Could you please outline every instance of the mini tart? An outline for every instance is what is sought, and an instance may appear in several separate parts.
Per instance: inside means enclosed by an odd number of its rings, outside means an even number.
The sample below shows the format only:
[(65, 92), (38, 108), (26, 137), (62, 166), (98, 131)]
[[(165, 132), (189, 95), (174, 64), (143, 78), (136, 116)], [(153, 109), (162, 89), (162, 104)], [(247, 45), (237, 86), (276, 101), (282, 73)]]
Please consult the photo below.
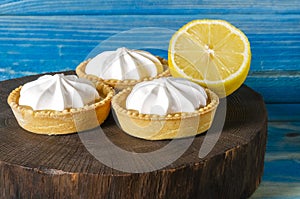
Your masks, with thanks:
[(81, 108), (74, 108), (66, 109), (62, 111), (48, 110), (33, 110), (32, 107), (19, 105), (20, 93), (22, 86), (19, 87), (12, 91), (8, 97), (7, 101), (11, 108), (20, 126), (26, 130), (34, 133), (51, 135), (68, 134), (82, 131), (94, 128), (100, 125), (107, 117), (110, 111), (111, 101), (114, 94), (114, 89), (103, 83), (99, 82), (96, 84), (96, 88), (101, 98), (100, 100), (94, 103), (85, 106)]
[(157, 115), (151, 114), (141, 114), (134, 110), (126, 110), (126, 98), (130, 93), (132, 89), (129, 88), (122, 91), (115, 95), (112, 101), (112, 107), (116, 114), (120, 125), (123, 130), (128, 134), (132, 136), (148, 140), (159, 140), (179, 138), (187, 137), (192, 136), (203, 133), (209, 129), (212, 123), (215, 113), (217, 107), (219, 103), (219, 99), (217, 95), (210, 90), (206, 88), (206, 92), (208, 96), (207, 106), (200, 108), (196, 111), (187, 113), (187, 112), (169, 114), (164, 116)]
[(150, 77), (138, 80), (129, 79), (127, 80), (106, 79), (102, 79), (102, 78), (95, 76), (97, 75), (87, 74), (85, 73), (86, 66), (90, 60), (91, 59), (81, 62), (76, 68), (76, 73), (79, 77), (87, 79), (93, 82), (97, 82), (99, 81), (103, 82), (112, 87), (118, 90), (122, 90), (129, 87), (132, 87), (138, 83), (144, 81), (148, 81), (159, 78), (164, 77), (170, 76), (170, 73), (168, 67), (168, 61), (160, 57), (157, 57), (161, 62), (163, 66), (164, 70), (163, 72), (154, 77)]

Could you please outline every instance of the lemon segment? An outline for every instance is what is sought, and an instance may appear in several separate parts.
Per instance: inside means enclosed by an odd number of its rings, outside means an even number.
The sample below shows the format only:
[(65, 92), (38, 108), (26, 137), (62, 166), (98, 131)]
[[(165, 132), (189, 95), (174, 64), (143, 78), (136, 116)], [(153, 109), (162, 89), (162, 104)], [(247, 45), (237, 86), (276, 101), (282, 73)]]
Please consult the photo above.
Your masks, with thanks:
[(229, 95), (240, 87), (245, 80), (249, 70), (251, 57), (250, 44), (244, 33), (226, 21), (220, 20), (194, 20), (185, 25), (181, 28), (173, 35), (169, 45), (168, 58), (170, 71), (173, 76), (186, 78), (199, 84), (215, 91), (221, 98)]

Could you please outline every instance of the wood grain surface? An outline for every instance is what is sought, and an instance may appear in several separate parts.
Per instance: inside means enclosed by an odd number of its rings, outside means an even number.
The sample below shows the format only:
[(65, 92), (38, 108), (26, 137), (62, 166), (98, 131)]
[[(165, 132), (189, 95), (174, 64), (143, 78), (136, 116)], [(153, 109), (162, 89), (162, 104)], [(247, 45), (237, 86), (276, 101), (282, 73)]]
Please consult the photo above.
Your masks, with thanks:
[[(23, 78), (4, 81), (0, 83), (0, 94), (3, 110), (0, 114), (0, 191), (2, 198), (148, 198), (247, 198), (254, 192), (261, 180), (263, 170), (267, 131), (267, 114), (262, 97), (247, 86), (243, 86), (227, 99), (227, 108), (225, 124), (221, 134), (216, 144), (208, 155), (203, 158), (199, 158), (199, 150), (204, 141), (205, 135), (195, 137), (191, 144), (181, 157), (166, 167), (149, 172), (137, 173), (124, 172), (106, 166), (89, 152), (78, 134), (63, 136), (47, 136), (32, 134), (20, 128), (15, 119), (12, 112), (6, 103), (6, 99), (10, 91), (19, 85), (32, 80), (38, 76), (30, 76)], [(158, 150), (166, 145), (171, 141), (148, 141), (135, 138), (126, 134), (117, 126), (112, 114), (101, 126), (106, 136), (111, 142), (125, 150), (136, 153), (145, 153)], [(137, 159), (136, 165), (151, 166), (153, 160)], [(101, 144), (97, 149), (105, 151), (112, 150)], [(96, 129), (91, 131), (80, 133), (86, 135), (95, 133)], [(163, 161), (168, 156), (161, 156), (159, 161)]]

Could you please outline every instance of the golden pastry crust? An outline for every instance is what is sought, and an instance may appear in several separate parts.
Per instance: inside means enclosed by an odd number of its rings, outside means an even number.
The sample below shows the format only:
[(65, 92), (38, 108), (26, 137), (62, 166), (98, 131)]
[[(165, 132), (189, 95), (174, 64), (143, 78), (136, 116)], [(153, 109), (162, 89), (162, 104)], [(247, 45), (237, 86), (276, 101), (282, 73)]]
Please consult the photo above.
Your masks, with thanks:
[(81, 62), (76, 68), (76, 73), (79, 77), (87, 79), (93, 82), (97, 82), (100, 81), (105, 83), (118, 90), (121, 90), (130, 87), (132, 87), (138, 83), (144, 81), (148, 81), (159, 78), (163, 77), (167, 77), (171, 75), (170, 74), (168, 67), (168, 61), (160, 57), (157, 57), (161, 62), (163, 66), (164, 70), (163, 72), (154, 77), (150, 77), (139, 80), (125, 80), (107, 79), (109, 80), (103, 79), (94, 75), (88, 74), (85, 73), (86, 66), (90, 60), (91, 59)]
[(7, 101), (11, 108), (20, 126), (26, 130), (34, 133), (51, 135), (68, 134), (86, 130), (94, 128), (100, 125), (107, 117), (110, 111), (111, 101), (114, 94), (114, 89), (100, 82), (96, 84), (96, 88), (101, 97), (102, 97), (100, 101), (94, 103), (80, 108), (76, 108), (66, 109), (62, 111), (48, 110), (33, 110), (32, 107), (19, 105), (20, 91), (22, 86), (19, 87), (12, 91), (8, 97)]
[(112, 101), (112, 106), (116, 114), (121, 127), (125, 132), (132, 136), (148, 140), (159, 140), (179, 138), (192, 136), (203, 133), (209, 129), (212, 123), (216, 109), (219, 103), (219, 99), (217, 95), (208, 89), (205, 90), (208, 96), (208, 102), (207, 106), (200, 108), (194, 112), (186, 113), (179, 113), (169, 114), (165, 116), (145, 114), (141, 114), (134, 110), (126, 110), (126, 97), (131, 93), (131, 88), (128, 88), (115, 95)]

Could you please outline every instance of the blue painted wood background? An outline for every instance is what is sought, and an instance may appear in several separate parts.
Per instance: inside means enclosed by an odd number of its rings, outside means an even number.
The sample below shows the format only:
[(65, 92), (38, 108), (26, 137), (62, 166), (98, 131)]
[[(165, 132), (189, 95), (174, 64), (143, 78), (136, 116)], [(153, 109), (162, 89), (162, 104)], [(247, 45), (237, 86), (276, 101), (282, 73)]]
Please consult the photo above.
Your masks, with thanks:
[(74, 69), (82, 61), (96, 48), (114, 47), (134, 44), (138, 48), (146, 48), (165, 57), (167, 53), (167, 45), (172, 33), (186, 23), (194, 19), (224, 19), (241, 29), (248, 37), (251, 43), (252, 55), (251, 70), (245, 83), (264, 96), (269, 115), (269, 125), (267, 151), (265, 162), (265, 170), (263, 180), (259, 188), (251, 198), (300, 198), (300, 36), (300, 0), (294, 0), (197, 0), (167, 0), (163, 1), (153, 0), (140, 1), (100, 0), (81, 1), (77, 0), (1, 0), (0, 7), (0, 81), (7, 79), (44, 72)]

